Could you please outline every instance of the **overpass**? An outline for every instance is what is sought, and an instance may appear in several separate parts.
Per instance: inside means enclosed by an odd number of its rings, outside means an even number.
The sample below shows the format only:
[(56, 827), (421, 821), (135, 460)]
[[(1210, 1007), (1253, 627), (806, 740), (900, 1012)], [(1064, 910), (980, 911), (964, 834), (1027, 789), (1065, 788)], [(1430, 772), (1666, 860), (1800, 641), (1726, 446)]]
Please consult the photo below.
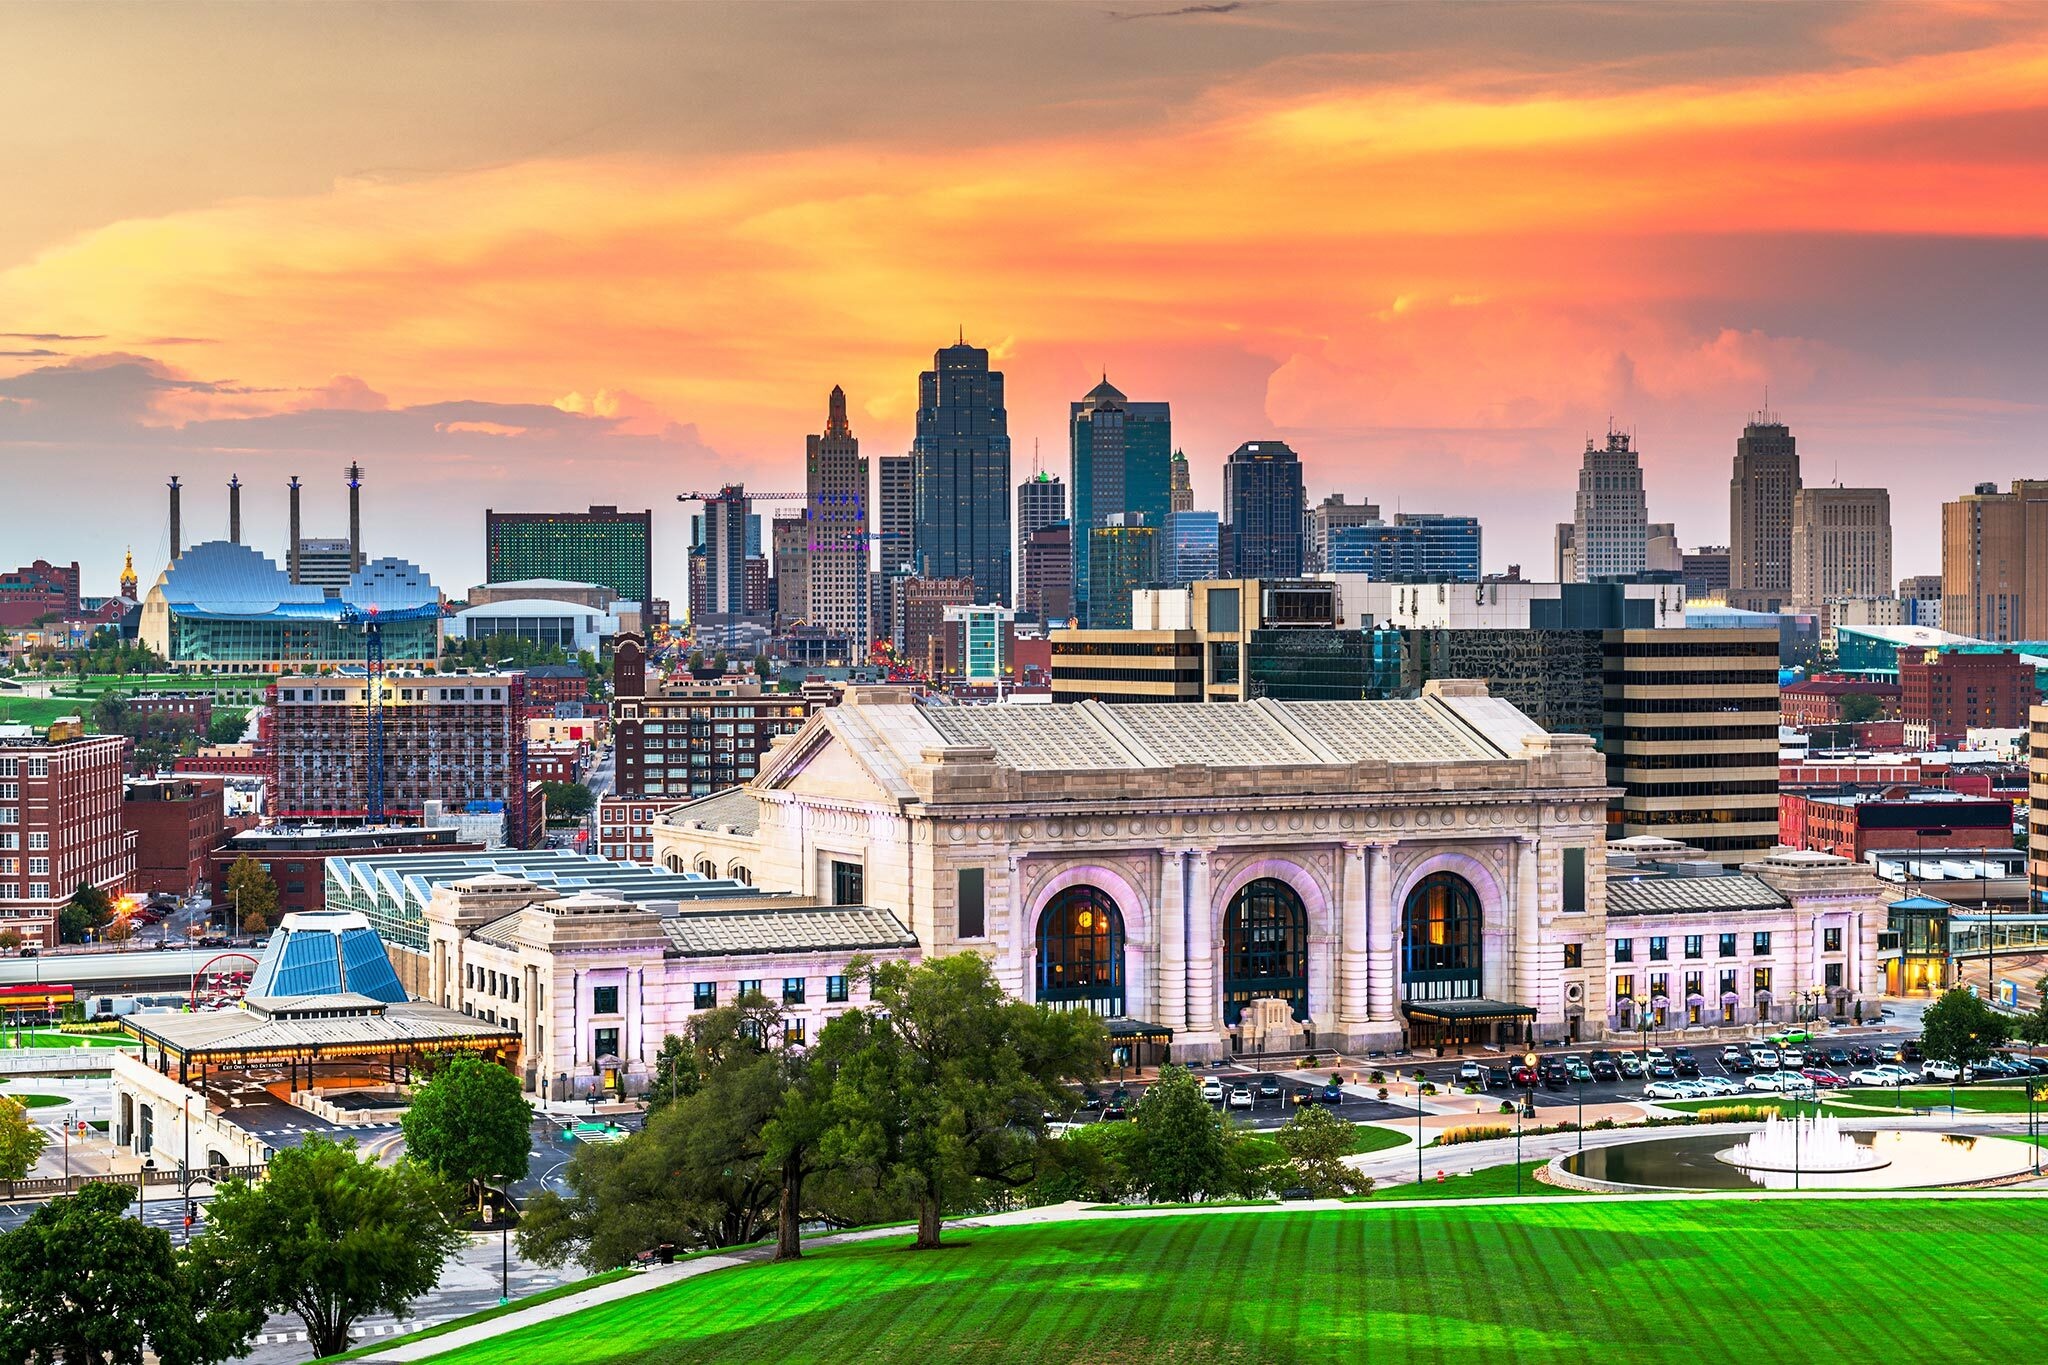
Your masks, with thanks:
[(70, 984), (81, 994), (154, 994), (188, 990), (194, 973), (224, 952), (243, 952), (253, 958), (261, 955), (253, 949), (229, 950), (207, 948), (66, 953), (46, 953), (36, 958), (0, 958), (0, 985), (43, 982)]

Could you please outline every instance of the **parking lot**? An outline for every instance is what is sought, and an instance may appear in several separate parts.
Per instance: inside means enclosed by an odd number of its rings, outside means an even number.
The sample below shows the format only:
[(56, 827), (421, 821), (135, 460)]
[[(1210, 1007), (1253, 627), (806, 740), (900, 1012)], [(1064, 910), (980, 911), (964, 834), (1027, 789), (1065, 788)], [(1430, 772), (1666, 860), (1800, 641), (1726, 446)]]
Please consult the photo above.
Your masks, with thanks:
[[(1300, 1103), (1325, 1104), (1333, 1114), (1351, 1123), (1415, 1118), (1415, 1107), (1399, 1102), (1400, 1083), (1391, 1081), (1389, 1103), (1340, 1090), (1341, 1100), (1329, 1104), (1324, 1083), (1333, 1071), (1319, 1068), (1311, 1074), (1320, 1079), (1311, 1086), (1286, 1075), (1270, 1071), (1262, 1073), (1228, 1065), (1198, 1068), (1197, 1076), (1206, 1086), (1214, 1082), (1224, 1098), (1210, 1101), (1214, 1107), (1225, 1109), (1238, 1121), (1254, 1128), (1274, 1128), (1285, 1123)], [(1071, 1115), (1071, 1123), (1082, 1124), (1128, 1118), (1147, 1087), (1144, 1082), (1134, 1081), (1106, 1081), (1088, 1089), (1102, 1102), (1086, 1103)], [(1347, 1067), (1338, 1069), (1347, 1085), (1363, 1084), (1366, 1073)], [(1240, 1089), (1248, 1092), (1243, 1101), (1232, 1101), (1231, 1094)]]

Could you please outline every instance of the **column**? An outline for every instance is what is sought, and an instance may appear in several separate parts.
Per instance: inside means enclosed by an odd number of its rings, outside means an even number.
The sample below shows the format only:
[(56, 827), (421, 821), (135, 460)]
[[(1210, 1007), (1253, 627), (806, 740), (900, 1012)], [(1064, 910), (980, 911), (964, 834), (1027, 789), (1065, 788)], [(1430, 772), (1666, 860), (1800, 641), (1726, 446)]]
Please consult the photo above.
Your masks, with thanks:
[(1006, 887), (1005, 937), (996, 972), (1000, 986), (1015, 999), (1025, 999), (1025, 942), (1033, 927), (1027, 924), (1023, 901), (1022, 855), (1012, 854), (1008, 860), (1008, 879)]
[(1364, 1023), (1370, 1018), (1370, 951), (1368, 917), (1369, 892), (1364, 845), (1353, 842), (1342, 846), (1338, 895), (1339, 944), (1341, 979), (1338, 1017), (1341, 1023), (1352, 1025)]
[(1367, 913), (1370, 968), (1369, 1007), (1370, 1017), (1373, 1022), (1394, 1022), (1397, 1018), (1399, 959), (1396, 918), (1391, 881), (1391, 847), (1383, 843), (1368, 846), (1368, 904)]
[(1539, 917), (1538, 860), (1535, 839), (1531, 836), (1517, 841), (1514, 851), (1515, 874), (1514, 907), (1516, 940), (1513, 955), (1516, 1002), (1542, 1011), (1542, 971)]
[(1211, 904), (1210, 855), (1206, 848), (1192, 851), (1187, 905), (1186, 1026), (1191, 1033), (1214, 1033), (1218, 1031), (1218, 1005), (1214, 958), (1214, 910)]
[(1146, 1017), (1181, 1032), (1186, 1018), (1187, 996), (1186, 953), (1187, 919), (1184, 881), (1186, 856), (1181, 850), (1167, 849), (1161, 851), (1158, 894), (1153, 898), (1156, 908), (1154, 919), (1157, 994)]

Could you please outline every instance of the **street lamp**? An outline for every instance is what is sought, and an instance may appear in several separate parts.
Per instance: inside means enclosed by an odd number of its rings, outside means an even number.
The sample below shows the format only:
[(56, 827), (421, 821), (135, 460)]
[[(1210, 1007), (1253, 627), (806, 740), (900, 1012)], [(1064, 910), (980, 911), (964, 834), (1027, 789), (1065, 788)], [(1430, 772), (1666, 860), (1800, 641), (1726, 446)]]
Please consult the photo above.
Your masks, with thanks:
[(1417, 1113), (1417, 1137), (1416, 1141), (1417, 1165), (1417, 1183), (1419, 1191), (1424, 1181), (1423, 1166), (1423, 1111), (1421, 1089), (1424, 1079), (1424, 1072), (1418, 1068), (1413, 1072), (1413, 1080), (1415, 1087), (1414, 1099)]
[(1639, 1049), (1641, 1060), (1647, 1070), (1647, 1048), (1650, 1029), (1649, 1000), (1647, 996), (1635, 996), (1634, 1000), (1637, 1010), (1638, 1025), (1641, 1038)]

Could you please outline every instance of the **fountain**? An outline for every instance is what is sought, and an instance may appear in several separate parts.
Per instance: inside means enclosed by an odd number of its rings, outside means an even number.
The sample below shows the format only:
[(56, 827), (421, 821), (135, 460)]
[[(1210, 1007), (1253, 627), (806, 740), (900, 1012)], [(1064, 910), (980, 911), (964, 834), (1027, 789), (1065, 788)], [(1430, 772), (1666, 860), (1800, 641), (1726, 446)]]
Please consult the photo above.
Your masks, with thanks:
[(1834, 1173), (1877, 1170), (1891, 1163), (1871, 1145), (1861, 1144), (1841, 1130), (1839, 1120), (1832, 1115), (1798, 1116), (1788, 1120), (1775, 1112), (1768, 1116), (1762, 1129), (1738, 1145), (1716, 1153), (1717, 1160), (1746, 1170), (1779, 1173)]

